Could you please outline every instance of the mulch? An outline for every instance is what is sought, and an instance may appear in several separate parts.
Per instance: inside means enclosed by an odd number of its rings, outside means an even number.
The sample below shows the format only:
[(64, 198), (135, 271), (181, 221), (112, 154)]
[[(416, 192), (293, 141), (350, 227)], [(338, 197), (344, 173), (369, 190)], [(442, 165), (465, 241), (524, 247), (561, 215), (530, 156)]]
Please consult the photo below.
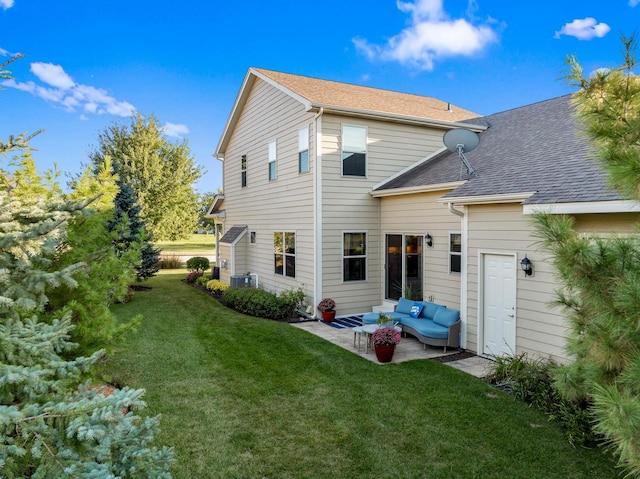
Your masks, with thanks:
[(446, 363), (460, 360), (470, 358), (478, 356), (474, 353), (465, 351), (460, 351), (460, 352), (453, 354), (441, 356), (440, 357), (430, 358), (434, 361), (441, 363)]

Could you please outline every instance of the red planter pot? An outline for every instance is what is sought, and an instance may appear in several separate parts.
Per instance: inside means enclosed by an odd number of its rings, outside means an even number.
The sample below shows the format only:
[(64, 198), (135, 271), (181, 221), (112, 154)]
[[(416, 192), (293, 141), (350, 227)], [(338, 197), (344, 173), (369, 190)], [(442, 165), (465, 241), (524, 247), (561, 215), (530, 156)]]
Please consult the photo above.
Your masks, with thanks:
[(336, 313), (334, 309), (333, 311), (325, 311), (321, 312), (322, 314), (323, 321), (328, 322), (332, 322), (335, 318)]
[(386, 363), (391, 362), (395, 349), (395, 345), (374, 345), (374, 350), (376, 354), (378, 361), (382, 363)]

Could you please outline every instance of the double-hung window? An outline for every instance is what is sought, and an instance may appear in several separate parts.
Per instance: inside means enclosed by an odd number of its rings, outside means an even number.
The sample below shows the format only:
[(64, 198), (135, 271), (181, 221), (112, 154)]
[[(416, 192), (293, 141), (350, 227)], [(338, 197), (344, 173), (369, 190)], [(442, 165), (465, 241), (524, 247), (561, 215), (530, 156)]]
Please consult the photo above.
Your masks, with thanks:
[(305, 173), (309, 172), (309, 127), (303, 127), (298, 132), (298, 157), (299, 173)]
[(342, 125), (342, 176), (366, 177), (367, 132), (367, 128), (358, 126)]
[(343, 281), (362, 281), (366, 280), (366, 262), (367, 258), (366, 251), (366, 232), (345, 232), (343, 235)]
[(291, 277), (295, 277), (296, 251), (296, 237), (295, 232), (274, 232), (274, 274)]
[(268, 154), (269, 176), (269, 181), (275, 180), (277, 176), (277, 170), (276, 166), (277, 158), (277, 144), (276, 140), (274, 140), (268, 143)]
[(241, 158), (241, 186), (246, 188), (247, 184), (247, 155), (242, 155)]
[(461, 238), (462, 238), (460, 233), (449, 233), (449, 273), (461, 273), (461, 268), (462, 245)]

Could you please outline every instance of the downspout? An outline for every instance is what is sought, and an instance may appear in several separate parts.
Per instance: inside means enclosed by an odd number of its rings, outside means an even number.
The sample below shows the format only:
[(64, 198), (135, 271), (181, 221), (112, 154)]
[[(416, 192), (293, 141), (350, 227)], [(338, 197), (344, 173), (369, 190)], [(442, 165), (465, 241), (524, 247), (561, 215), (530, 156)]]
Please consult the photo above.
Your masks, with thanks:
[(323, 279), (322, 260), (322, 235), (323, 233), (322, 196), (322, 116), (325, 109), (321, 107), (313, 119), (315, 143), (315, 162), (314, 185), (314, 227), (315, 231), (314, 246), (314, 285), (312, 311), (311, 315), (316, 318), (316, 305), (319, 303), (322, 296), (322, 283)]
[(468, 217), (465, 210), (459, 210), (454, 207), (453, 203), (447, 203), (448, 210), (461, 218), (462, 253), (461, 262), (460, 302), (461, 327), (460, 336), (460, 347), (465, 350), (467, 346), (467, 310), (468, 286), (467, 263), (467, 259), (468, 253), (467, 249), (468, 241)]

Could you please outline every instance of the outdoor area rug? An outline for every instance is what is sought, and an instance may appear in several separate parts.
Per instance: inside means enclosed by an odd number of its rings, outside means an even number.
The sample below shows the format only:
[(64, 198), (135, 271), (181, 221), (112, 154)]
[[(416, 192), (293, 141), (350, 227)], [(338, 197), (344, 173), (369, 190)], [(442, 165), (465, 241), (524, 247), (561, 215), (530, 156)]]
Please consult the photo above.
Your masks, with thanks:
[(328, 322), (320, 321), (327, 325), (333, 327), (337, 329), (342, 329), (351, 328), (363, 325), (362, 320), (362, 315), (351, 315), (353, 316), (340, 317), (336, 317), (333, 322)]

